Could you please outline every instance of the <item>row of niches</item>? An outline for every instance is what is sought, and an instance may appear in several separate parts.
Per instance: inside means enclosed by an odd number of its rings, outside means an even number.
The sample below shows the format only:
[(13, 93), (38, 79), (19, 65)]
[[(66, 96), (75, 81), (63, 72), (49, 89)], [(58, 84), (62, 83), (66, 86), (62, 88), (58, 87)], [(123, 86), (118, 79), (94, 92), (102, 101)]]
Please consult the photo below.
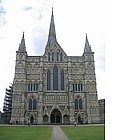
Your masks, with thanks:
[(48, 61), (63, 61), (63, 56), (62, 52), (60, 53), (57, 52), (57, 53), (52, 52), (48, 52)]
[(73, 83), (73, 91), (77, 91), (75, 92), (79, 91), (83, 91), (83, 84), (81, 83)]
[(48, 101), (46, 102), (57, 101), (68, 101), (68, 96), (64, 95), (56, 95), (58, 96), (52, 95), (48, 95), (44, 97), (44, 102)]
[(27, 91), (30, 92), (37, 92), (38, 90), (38, 83), (28, 83), (27, 87)]

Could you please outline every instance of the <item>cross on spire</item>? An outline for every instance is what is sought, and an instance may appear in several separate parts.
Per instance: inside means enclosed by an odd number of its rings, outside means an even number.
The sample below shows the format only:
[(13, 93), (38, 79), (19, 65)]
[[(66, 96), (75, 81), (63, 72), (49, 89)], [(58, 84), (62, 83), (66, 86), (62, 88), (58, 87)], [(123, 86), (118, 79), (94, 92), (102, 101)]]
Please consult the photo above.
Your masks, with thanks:
[(20, 45), (19, 46), (18, 52), (26, 52), (26, 49), (24, 36), (24, 31), (23, 34)]
[(86, 34), (86, 38), (85, 43), (84, 53), (88, 53), (92, 52), (91, 48), (89, 44), (89, 42), (87, 36), (87, 32)]
[(56, 35), (55, 26), (54, 21), (53, 8), (52, 6), (52, 12), (50, 25), (48, 39), (47, 46), (51, 46), (54, 42), (57, 42)]

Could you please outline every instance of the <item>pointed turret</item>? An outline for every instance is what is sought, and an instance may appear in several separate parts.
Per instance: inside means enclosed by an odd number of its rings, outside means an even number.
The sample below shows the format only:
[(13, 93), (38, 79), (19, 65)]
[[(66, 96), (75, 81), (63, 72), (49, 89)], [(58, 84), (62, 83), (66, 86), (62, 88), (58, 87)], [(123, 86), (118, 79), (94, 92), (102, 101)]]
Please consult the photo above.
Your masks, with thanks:
[(50, 25), (48, 39), (47, 46), (51, 46), (53, 43), (57, 42), (55, 28), (54, 20), (53, 11), (53, 7), (52, 9), (52, 13)]
[(87, 35), (86, 33), (86, 37), (85, 44), (84, 53), (91, 53), (92, 51), (90, 46), (89, 43), (87, 36)]
[(20, 45), (19, 46), (18, 52), (25, 53), (26, 51), (25, 41), (24, 36), (24, 31), (23, 34)]

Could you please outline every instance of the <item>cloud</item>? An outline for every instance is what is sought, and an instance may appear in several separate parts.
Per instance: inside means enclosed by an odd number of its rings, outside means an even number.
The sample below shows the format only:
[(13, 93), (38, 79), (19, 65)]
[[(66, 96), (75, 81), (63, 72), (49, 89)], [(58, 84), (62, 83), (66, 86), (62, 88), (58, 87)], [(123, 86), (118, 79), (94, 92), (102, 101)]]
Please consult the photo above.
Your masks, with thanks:
[(25, 6), (21, 8), (23, 9), (21, 10), (27, 11), (32, 9), (32, 7), (30, 6)]
[(6, 11), (4, 7), (3, 8), (3, 4), (1, 0), (0, 3), (0, 26), (2, 26), (6, 25), (6, 21), (5, 17)]

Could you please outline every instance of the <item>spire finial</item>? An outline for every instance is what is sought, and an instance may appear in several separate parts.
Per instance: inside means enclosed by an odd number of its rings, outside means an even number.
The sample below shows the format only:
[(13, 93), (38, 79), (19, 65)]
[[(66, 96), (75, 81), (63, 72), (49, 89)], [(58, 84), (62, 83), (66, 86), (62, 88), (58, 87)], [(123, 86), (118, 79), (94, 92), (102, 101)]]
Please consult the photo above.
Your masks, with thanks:
[(54, 21), (53, 10), (53, 6), (52, 8), (52, 12), (50, 25), (49, 32), (48, 41), (47, 45), (49, 45), (49, 46), (53, 44), (56, 40), (56, 36), (55, 27)]
[(23, 30), (23, 34), (20, 45), (19, 46), (18, 52), (26, 52), (25, 41), (24, 36), (24, 32)]
[(88, 37), (87, 39), (87, 34), (86, 32), (86, 37), (85, 44), (84, 53), (87, 53), (92, 52), (91, 48), (89, 44)]

